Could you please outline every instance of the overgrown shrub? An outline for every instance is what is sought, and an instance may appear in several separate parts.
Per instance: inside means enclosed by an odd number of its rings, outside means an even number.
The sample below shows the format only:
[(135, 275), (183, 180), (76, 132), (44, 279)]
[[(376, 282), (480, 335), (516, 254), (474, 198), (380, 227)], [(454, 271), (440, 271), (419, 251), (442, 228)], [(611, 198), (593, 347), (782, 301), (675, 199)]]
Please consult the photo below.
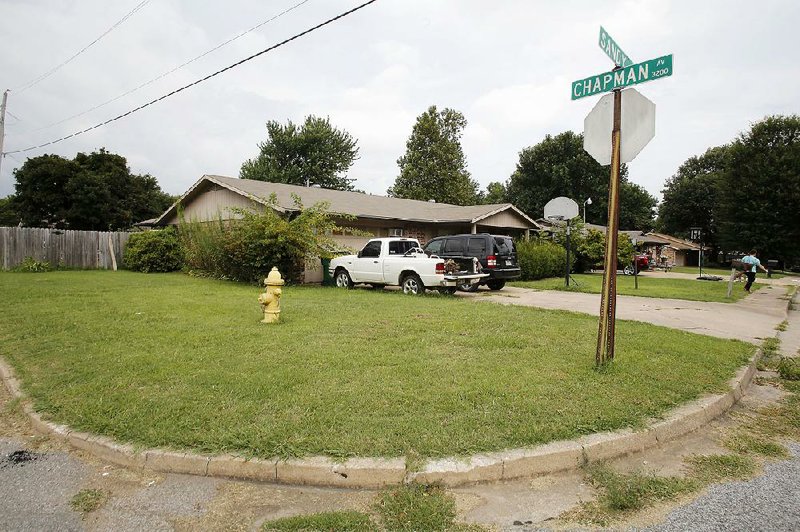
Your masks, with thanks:
[(288, 282), (296, 282), (302, 279), (306, 259), (317, 257), (329, 259), (340, 246), (329, 236), (334, 232), (340, 232), (345, 230), (336, 225), (328, 211), (329, 204), (322, 202), (305, 209), (298, 197), (293, 197), (298, 211), (287, 217), (276, 212), (277, 201), (274, 194), (261, 212), (253, 212), (242, 209), (233, 209), (233, 213), (241, 219), (223, 221), (219, 219), (212, 222), (180, 221), (179, 233), (188, 269), (199, 274), (219, 278), (258, 283), (265, 277), (272, 267), (277, 267)]
[(522, 280), (534, 280), (563, 275), (566, 263), (566, 249), (558, 244), (548, 240), (531, 240), (517, 242), (517, 256), (522, 275)]
[[(580, 220), (573, 220), (571, 224), (571, 253), (577, 258), (573, 264), (573, 271), (580, 273), (593, 269), (603, 269), (604, 261), (606, 240), (605, 233), (585, 226)], [(632, 264), (635, 251), (633, 244), (626, 233), (618, 233), (617, 267), (622, 268)], [(554, 233), (553, 237), (554, 241), (562, 246), (566, 246), (565, 226), (561, 226)]]
[(167, 272), (181, 269), (183, 264), (183, 255), (176, 231), (171, 228), (166, 229), (149, 231), (131, 234), (126, 247), (124, 257), (124, 266), (130, 270), (148, 273), (153, 272)]
[(18, 272), (33, 273), (49, 272), (55, 269), (48, 261), (38, 261), (28, 255), (18, 266), (14, 267), (12, 271)]

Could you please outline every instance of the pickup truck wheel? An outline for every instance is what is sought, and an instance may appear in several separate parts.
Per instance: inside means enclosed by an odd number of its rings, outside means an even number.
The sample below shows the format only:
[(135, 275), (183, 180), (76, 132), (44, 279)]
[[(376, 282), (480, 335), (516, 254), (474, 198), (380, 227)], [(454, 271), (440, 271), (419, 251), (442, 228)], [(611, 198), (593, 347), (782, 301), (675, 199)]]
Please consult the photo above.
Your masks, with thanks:
[(424, 285), (419, 277), (415, 274), (407, 274), (403, 279), (401, 283), (402, 288), (404, 293), (418, 295), (423, 293), (425, 289)]
[(487, 282), (487, 286), (493, 291), (500, 290), (505, 286), (506, 282), (505, 280), (493, 280)]
[(466, 292), (473, 292), (477, 291), (480, 283), (476, 283), (472, 284), (472, 283), (465, 282), (458, 285), (457, 289)]
[(335, 277), (335, 283), (338, 288), (344, 288), (349, 289), (353, 287), (353, 283), (347, 271), (343, 269), (341, 269), (336, 272)]

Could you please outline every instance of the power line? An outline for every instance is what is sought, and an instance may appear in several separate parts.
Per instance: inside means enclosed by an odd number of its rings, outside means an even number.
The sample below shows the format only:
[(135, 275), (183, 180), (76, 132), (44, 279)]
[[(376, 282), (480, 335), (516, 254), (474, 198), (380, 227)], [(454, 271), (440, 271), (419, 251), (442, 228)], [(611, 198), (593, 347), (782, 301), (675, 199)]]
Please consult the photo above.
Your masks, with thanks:
[(93, 41), (81, 49), (66, 60), (51, 69), (38, 77), (30, 81), (15, 91), (16, 92), (20, 93), (32, 87), (47, 78), (66, 65), (83, 53), (124, 22), (150, 1), (148, 0), (144, 0), (113, 25)]
[(302, 0), (302, 1), (247, 30), (244, 31), (220, 44), (172, 69), (128, 91), (113, 98), (79, 113), (73, 115), (48, 125), (33, 130), (30, 132), (38, 132), (61, 124), (89, 113), (116, 101), (137, 91), (165, 77), (190, 64), (229, 44), (234, 41), (276, 19), (308, 2), (310, 0)]
[(60, 138), (41, 144), (22, 149), (9, 151), (4, 153), (20, 153), (40, 148), (60, 142), (98, 128), (128, 116), (138, 111), (205, 81), (284, 45), (331, 23), (347, 16), (377, 1), (378, 0), (370, 0), (350, 10), (340, 14), (289, 38), (215, 72), (184, 86), (115, 117), (90, 127)]

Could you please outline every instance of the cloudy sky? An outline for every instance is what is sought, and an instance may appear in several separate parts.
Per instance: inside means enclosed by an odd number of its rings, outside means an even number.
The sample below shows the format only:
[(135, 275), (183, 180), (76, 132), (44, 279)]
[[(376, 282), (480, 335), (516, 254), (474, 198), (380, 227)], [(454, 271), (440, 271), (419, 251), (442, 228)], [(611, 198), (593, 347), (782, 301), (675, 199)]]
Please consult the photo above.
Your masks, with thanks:
[[(583, 119), (599, 98), (570, 101), (570, 82), (609, 70), (613, 65), (597, 45), (602, 24), (634, 62), (674, 53), (674, 76), (637, 86), (656, 106), (656, 136), (630, 166), (630, 178), (658, 196), (664, 182), (686, 158), (731, 140), (767, 114), (799, 112), (800, 68), (796, 62), (800, 1), (686, 1), (380, 0), (352, 15), (116, 122), (50, 146), (4, 157), (0, 174), (0, 197), (13, 193), (13, 170), (27, 158), (52, 152), (70, 158), (102, 147), (126, 157), (133, 172), (154, 174), (165, 191), (179, 195), (204, 173), (237, 176), (242, 162), (258, 154), (257, 143), (266, 139), (266, 120), (301, 122), (308, 114), (323, 116), (358, 139), (360, 157), (349, 173), (357, 188), (383, 195), (398, 174), (397, 162), (417, 116), (432, 105), (460, 110), (469, 121), (462, 140), (471, 174), (481, 185), (506, 180), (513, 171), (521, 149), (539, 143), (546, 134), (583, 130)], [(142, 0), (0, 0), (0, 88), (10, 88), (4, 151), (10, 152), (65, 136), (118, 115), (264, 49), (361, 3), (357, 0), (229, 0), (222, 2), (151, 0), (80, 55), (34, 86), (24, 87), (83, 49), (140, 4)], [(289, 12), (175, 72), (89, 113), (85, 111), (124, 94), (291, 7)]]

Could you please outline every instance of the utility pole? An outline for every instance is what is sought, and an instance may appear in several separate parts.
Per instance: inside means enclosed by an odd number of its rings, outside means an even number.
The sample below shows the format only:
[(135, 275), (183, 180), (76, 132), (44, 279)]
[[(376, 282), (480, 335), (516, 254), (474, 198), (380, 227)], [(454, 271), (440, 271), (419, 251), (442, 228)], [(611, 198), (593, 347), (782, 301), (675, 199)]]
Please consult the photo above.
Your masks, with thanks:
[(9, 91), (7, 88), (3, 94), (2, 103), (0, 106), (0, 172), (2, 167), (2, 161), (5, 155), (3, 151), (4, 137), (4, 130), (6, 110), (7, 102), (7, 98)]

